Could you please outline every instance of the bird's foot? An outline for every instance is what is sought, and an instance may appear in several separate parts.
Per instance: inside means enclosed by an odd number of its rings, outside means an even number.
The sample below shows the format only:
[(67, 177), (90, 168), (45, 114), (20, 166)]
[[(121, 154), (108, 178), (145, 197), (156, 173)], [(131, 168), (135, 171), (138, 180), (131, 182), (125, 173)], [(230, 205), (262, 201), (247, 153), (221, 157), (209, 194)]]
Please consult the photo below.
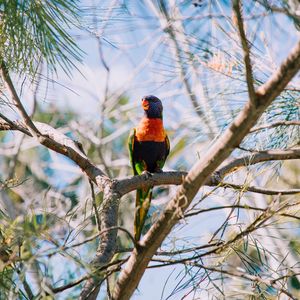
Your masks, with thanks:
[(149, 171), (145, 170), (142, 172), (143, 173), (141, 174), (145, 176), (145, 179), (149, 179), (152, 175)]

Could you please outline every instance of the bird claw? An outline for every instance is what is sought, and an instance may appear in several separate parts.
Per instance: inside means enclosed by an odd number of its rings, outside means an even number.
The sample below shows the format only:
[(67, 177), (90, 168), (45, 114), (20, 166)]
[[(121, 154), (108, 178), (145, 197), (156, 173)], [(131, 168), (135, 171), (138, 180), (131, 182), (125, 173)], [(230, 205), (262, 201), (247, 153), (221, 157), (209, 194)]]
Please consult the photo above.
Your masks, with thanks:
[(155, 173), (163, 173), (163, 170), (161, 168), (157, 168), (156, 170), (155, 168)]
[(146, 171), (141, 172), (143, 173), (141, 174), (145, 176), (145, 179), (149, 179), (152, 175), (150, 172), (145, 170)]

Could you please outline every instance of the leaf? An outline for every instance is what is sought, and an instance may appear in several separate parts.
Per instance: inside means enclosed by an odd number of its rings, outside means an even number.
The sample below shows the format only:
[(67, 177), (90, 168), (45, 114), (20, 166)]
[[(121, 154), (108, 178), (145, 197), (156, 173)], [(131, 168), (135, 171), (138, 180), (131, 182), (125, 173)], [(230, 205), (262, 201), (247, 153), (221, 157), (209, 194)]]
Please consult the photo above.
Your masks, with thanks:
[(59, 65), (65, 72), (69, 73), (70, 69), (73, 65), (73, 59), (80, 61), (82, 52), (78, 47), (68, 31), (71, 26), (77, 26), (79, 11), (77, 4), (78, 1), (64, 0), (51, 0), (47, 1), (31, 0), (32, 1), (24, 0), (15, 1), (7, 0), (2, 0), (0, 6), (0, 14), (1, 18), (0, 27), (0, 56), (10, 69), (19, 72), (28, 72), (34, 76), (41, 61), (45, 60), (49, 67), (55, 72)]
[(291, 278), (290, 276), (290, 280), (291, 286), (295, 289), (300, 290), (300, 283), (296, 276), (292, 276)]

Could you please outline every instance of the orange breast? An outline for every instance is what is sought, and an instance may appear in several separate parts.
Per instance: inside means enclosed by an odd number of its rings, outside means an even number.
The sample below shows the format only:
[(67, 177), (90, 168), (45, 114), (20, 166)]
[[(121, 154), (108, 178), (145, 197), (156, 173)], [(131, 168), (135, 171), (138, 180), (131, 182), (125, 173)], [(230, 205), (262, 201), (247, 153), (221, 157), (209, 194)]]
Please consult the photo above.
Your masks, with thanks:
[(136, 129), (136, 136), (138, 141), (146, 141), (163, 142), (165, 141), (166, 135), (163, 125), (162, 119), (156, 118), (158, 119), (143, 118), (140, 123)]

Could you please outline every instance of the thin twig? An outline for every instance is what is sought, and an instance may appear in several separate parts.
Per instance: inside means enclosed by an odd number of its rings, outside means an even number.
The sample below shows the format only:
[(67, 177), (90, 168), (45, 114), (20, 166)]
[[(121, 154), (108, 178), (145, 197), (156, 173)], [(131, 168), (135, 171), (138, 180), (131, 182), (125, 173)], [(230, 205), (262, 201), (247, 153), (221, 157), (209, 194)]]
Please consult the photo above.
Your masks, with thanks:
[(76, 280), (65, 285), (60, 287), (54, 288), (51, 289), (54, 294), (55, 292), (55, 294), (66, 290), (71, 288), (77, 285), (91, 277), (93, 275), (86, 275)]
[[(271, 286), (285, 294), (292, 299), (296, 300), (299, 298), (296, 298), (290, 293), (280, 285), (276, 283), (281, 280), (286, 278), (290, 278), (291, 276), (300, 275), (300, 273), (296, 273), (292, 275), (287, 276), (289, 275), (282, 276), (278, 278), (270, 280), (268, 279), (264, 279), (259, 276), (252, 275), (247, 273), (236, 271), (237, 272), (232, 272), (227, 270), (221, 269), (219, 269), (215, 267), (206, 266), (197, 262), (182, 262), (183, 264), (197, 267), (214, 272), (225, 274), (230, 276), (242, 278), (250, 281), (264, 284), (268, 286)], [(164, 264), (156, 265), (152, 265), (148, 268), (155, 268), (162, 267), (166, 265), (170, 265), (174, 261), (170, 259), (152, 259), (152, 261), (159, 262), (163, 263)]]
[(284, 189), (280, 190), (276, 190), (265, 188), (253, 186), (241, 185), (231, 183), (227, 182), (221, 182), (220, 185), (221, 187), (226, 188), (231, 188), (245, 192), (251, 192), (263, 194), (268, 195), (279, 195), (277, 194), (286, 195), (296, 194), (300, 193), (300, 189), (290, 189), (288, 190)]
[(97, 223), (98, 231), (101, 232), (101, 227), (99, 214), (97, 206), (95, 193), (93, 183), (90, 179), (89, 182), (91, 190), (92, 201), (95, 213), (96, 223)]
[[(53, 286), (51, 289), (52, 292), (56, 294), (71, 288), (75, 286), (88, 279), (89, 279), (96, 275), (94, 274), (88, 274), (90, 275), (85, 275), (78, 279), (74, 281), (60, 287), (54, 288)], [(106, 275), (103, 279), (104, 280), (110, 275), (114, 273), (115, 272), (119, 271), (121, 265), (125, 263), (128, 260), (126, 259), (122, 260), (118, 260), (110, 263), (102, 267), (98, 270), (96, 271), (98, 272), (106, 270), (109, 267), (117, 265), (116, 266), (116, 267), (109, 270)]]
[(255, 127), (250, 130), (250, 133), (256, 132), (261, 130), (268, 129), (280, 126), (298, 126), (300, 125), (300, 121), (280, 121), (269, 124), (263, 125)]
[(6, 117), (1, 113), (0, 114), (0, 118), (1, 118), (6, 122), (0, 122), (0, 130), (17, 130), (26, 134), (30, 136), (32, 136), (30, 132), (24, 126), (19, 123), (15, 121), (12, 121)]

